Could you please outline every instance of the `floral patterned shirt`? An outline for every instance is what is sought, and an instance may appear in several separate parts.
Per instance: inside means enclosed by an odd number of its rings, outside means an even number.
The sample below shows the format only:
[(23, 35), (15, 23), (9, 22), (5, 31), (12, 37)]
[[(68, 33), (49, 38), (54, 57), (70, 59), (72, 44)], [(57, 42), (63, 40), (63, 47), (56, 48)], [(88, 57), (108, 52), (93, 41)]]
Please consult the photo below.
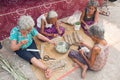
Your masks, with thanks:
[(35, 28), (31, 28), (33, 29), (25, 36), (27, 37), (22, 36), (20, 30), (19, 32), (19, 28), (17, 27), (15, 27), (11, 30), (10, 35), (10, 40), (16, 40), (17, 42), (18, 43), (23, 40), (27, 40), (27, 43), (21, 46), (22, 49), (24, 49), (28, 47), (32, 44), (33, 38), (35, 36), (39, 33), (38, 32)]

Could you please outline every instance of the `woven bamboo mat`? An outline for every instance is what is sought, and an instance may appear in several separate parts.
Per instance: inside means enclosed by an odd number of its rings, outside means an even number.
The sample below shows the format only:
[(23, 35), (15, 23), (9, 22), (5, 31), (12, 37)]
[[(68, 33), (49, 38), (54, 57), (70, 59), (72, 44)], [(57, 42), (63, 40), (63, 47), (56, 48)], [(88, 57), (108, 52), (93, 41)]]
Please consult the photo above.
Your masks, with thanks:
[[(70, 70), (74, 68), (72, 60), (68, 57), (68, 54), (69, 50), (68, 52), (64, 54), (60, 54), (56, 52), (53, 45), (45, 42), (42, 42), (35, 38), (35, 41), (37, 45), (37, 48), (41, 50), (42, 47), (40, 46), (44, 46), (44, 49), (42, 53), (40, 53), (41, 57), (43, 57), (45, 55), (49, 55), (51, 57), (56, 59), (57, 60), (63, 60), (67, 63), (66, 64), (63, 68), (59, 68), (54, 70), (53, 69), (52, 76), (49, 80), (56, 80), (60, 77), (64, 75), (65, 73), (70, 71)], [(37, 68), (33, 66), (32, 65), (32, 69), (38, 79), (39, 80), (48, 80), (46, 79), (45, 78), (43, 72)], [(84, 42), (88, 43), (88, 45), (89, 43), (91, 47), (93, 44), (92, 40), (86, 35), (84, 33), (82, 29), (81, 28), (78, 32), (81, 36)], [(71, 26), (63, 23), (61, 24), (65, 29), (65, 34), (63, 35), (70, 34), (75, 31), (73, 26)], [(55, 40), (56, 42), (59, 41), (57, 42), (62, 41), (64, 40), (63, 37), (58, 37), (52, 40)], [(77, 49), (77, 46), (72, 45), (70, 48), (71, 49)], [(49, 61), (42, 61), (47, 65), (48, 62), (49, 64)]]

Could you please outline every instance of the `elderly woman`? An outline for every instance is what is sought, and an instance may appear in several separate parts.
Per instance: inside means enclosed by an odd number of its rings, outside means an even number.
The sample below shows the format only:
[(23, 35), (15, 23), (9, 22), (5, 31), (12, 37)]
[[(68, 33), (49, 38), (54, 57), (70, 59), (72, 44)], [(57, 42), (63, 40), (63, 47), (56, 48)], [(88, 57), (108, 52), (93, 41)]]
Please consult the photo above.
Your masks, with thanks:
[(88, 45), (82, 42), (81, 41), (80, 46), (84, 46), (88, 48), (90, 51), (88, 54), (84, 53), (86, 52), (81, 49), (77, 51), (73, 50), (70, 51), (68, 56), (76, 63), (82, 68), (82, 72), (81, 77), (84, 78), (85, 78), (85, 76), (87, 69), (94, 71), (98, 71), (102, 69), (104, 66), (105, 65), (108, 54), (108, 45), (105, 39), (104, 38), (104, 31), (103, 27), (95, 26), (96, 25), (92, 26), (89, 30), (91, 37), (94, 42), (95, 43), (93, 47), (91, 47)]
[(62, 36), (64, 33), (64, 28), (60, 26), (59, 25), (57, 21), (58, 14), (54, 11), (52, 9), (51, 11), (47, 12), (49, 13), (43, 14), (37, 19), (37, 30), (42, 34), (50, 39), (51, 39), (59, 35)]
[(89, 35), (89, 34), (88, 30), (90, 26), (97, 23), (98, 21), (99, 12), (97, 10), (98, 2), (94, 0), (90, 0), (87, 4), (87, 8), (86, 6), (85, 10), (82, 11), (82, 14), (80, 18), (81, 26), (83, 29), (85, 33)]
[(34, 27), (35, 24), (32, 18), (33, 17), (27, 16), (21, 16), (18, 21), (18, 25), (11, 30), (10, 35), (11, 45), (11, 49), (16, 52), (17, 55), (27, 61), (39, 68), (43, 70), (44, 72), (45, 70), (45, 75), (48, 79), (50, 76), (50, 74), (51, 70), (47, 69), (47, 67), (42, 63), (41, 58), (38, 52), (31, 51), (27, 51), (27, 49), (37, 49), (36, 45), (33, 39), (34, 36), (38, 37), (38, 38), (53, 44), (55, 43), (53, 42), (39, 33), (37, 31)]

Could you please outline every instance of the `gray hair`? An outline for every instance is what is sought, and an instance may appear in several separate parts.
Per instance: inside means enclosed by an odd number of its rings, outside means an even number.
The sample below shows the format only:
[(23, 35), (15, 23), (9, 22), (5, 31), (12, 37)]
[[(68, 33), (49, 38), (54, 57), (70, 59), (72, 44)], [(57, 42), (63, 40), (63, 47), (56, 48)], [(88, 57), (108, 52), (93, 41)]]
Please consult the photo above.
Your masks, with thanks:
[(90, 6), (98, 7), (99, 4), (97, 0), (89, 0), (87, 4), (88, 8)]
[(94, 25), (90, 27), (89, 32), (91, 36), (94, 36), (100, 39), (104, 39), (104, 32), (105, 32), (103, 27), (101, 26)]
[(20, 16), (19, 20), (18, 18), (18, 22), (17, 25), (18, 23), (18, 28), (21, 30), (26, 30), (34, 26), (35, 25), (34, 21), (31, 16), (22, 15), (24, 16)]
[(58, 14), (53, 10), (52, 10), (48, 12), (48, 16), (47, 17), (48, 19), (58, 17)]

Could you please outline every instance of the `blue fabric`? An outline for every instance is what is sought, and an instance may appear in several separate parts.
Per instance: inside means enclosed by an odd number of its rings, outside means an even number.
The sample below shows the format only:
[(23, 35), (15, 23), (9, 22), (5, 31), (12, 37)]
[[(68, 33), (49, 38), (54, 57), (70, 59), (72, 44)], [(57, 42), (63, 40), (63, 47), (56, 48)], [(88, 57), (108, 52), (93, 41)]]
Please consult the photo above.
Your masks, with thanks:
[(38, 32), (35, 28), (31, 28), (33, 29), (28, 33), (26, 37), (22, 36), (20, 31), (19, 31), (18, 27), (15, 27), (11, 30), (10, 35), (10, 40), (16, 40), (17, 42), (18, 43), (23, 40), (27, 40), (28, 42), (20, 47), (23, 49), (24, 49), (31, 45), (33, 41), (33, 39), (32, 38), (38, 34)]

